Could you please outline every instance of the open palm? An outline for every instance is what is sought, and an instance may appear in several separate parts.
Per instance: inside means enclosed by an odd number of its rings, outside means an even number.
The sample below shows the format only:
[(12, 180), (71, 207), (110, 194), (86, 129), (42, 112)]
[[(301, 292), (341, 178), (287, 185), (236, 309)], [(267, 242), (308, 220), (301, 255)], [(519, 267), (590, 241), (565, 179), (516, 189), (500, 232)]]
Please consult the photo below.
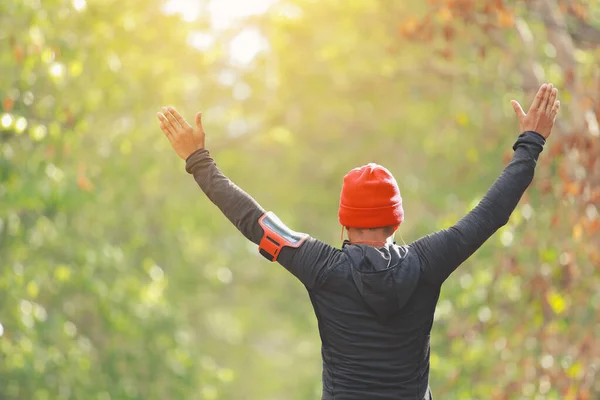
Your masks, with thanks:
[(185, 160), (196, 150), (204, 148), (205, 144), (205, 134), (202, 125), (202, 115), (199, 111), (195, 117), (195, 127), (193, 127), (172, 107), (163, 107), (162, 112), (156, 113), (160, 123), (160, 127), (171, 144), (178, 156)]

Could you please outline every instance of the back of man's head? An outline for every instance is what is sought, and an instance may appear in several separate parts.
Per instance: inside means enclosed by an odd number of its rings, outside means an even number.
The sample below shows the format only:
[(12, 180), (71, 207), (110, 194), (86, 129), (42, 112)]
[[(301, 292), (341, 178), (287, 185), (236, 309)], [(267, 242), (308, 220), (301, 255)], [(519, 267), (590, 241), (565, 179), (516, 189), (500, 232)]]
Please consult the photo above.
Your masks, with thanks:
[(338, 214), (338, 218), (341, 225), (348, 228), (361, 228), (364, 234), (365, 229), (372, 230), (385, 231), (390, 237), (404, 220), (404, 212), (400, 192), (396, 181), (390, 172), (382, 166), (373, 163), (353, 169), (345, 175), (341, 192)]

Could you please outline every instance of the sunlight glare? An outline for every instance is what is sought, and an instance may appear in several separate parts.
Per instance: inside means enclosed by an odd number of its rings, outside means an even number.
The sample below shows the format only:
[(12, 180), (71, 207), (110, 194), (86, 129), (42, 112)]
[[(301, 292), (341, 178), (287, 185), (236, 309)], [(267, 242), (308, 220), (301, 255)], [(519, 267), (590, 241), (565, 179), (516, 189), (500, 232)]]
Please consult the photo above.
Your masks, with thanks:
[(73, 6), (77, 11), (81, 11), (85, 9), (87, 4), (86, 1), (87, 0), (73, 0)]
[(11, 126), (13, 122), (13, 118), (12, 115), (8, 114), (3, 114), (1, 118), (0, 119), (0, 124), (3, 128), (7, 128)]
[(264, 14), (275, 1), (273, 0), (211, 0), (208, 5), (208, 9), (211, 15), (211, 21), (215, 29), (225, 29), (231, 26), (236, 20), (255, 15)]
[(199, 0), (170, 0), (165, 6), (164, 11), (167, 13), (180, 13), (185, 21), (192, 21), (199, 17), (203, 7), (203, 3), (206, 3), (206, 9), (209, 13), (212, 26), (216, 29), (225, 29), (230, 27), (236, 20), (250, 16), (265, 13), (277, 0), (209, 0), (207, 3)]
[(249, 64), (260, 51), (265, 49), (266, 45), (264, 38), (258, 30), (254, 29), (245, 29), (237, 35), (230, 43), (230, 57), (232, 62), (237, 65), (244, 65)]
[(50, 74), (55, 77), (60, 77), (64, 74), (65, 70), (65, 68), (63, 64), (57, 62), (52, 64), (49, 70), (50, 70)]
[[(278, 0), (209, 0), (205, 2), (198, 0), (171, 0), (165, 5), (164, 12), (169, 13), (179, 13), (185, 21), (192, 21), (198, 18), (201, 12), (205, 9), (209, 16), (212, 29), (216, 32), (233, 27), (238, 20), (251, 16), (265, 13)], [(266, 41), (258, 30), (247, 28), (238, 33), (229, 45), (229, 51), (231, 62), (237, 65), (245, 65), (251, 62), (257, 54), (266, 48)], [(189, 44), (200, 51), (207, 51), (214, 43), (214, 37), (210, 34), (197, 32), (190, 35)]]

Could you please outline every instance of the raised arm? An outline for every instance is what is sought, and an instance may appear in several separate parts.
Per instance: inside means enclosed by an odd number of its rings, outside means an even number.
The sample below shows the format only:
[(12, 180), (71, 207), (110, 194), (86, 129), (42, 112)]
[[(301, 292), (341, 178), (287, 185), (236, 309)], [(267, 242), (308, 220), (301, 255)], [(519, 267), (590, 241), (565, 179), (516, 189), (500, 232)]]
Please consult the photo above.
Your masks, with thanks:
[[(259, 223), (259, 218), (265, 214), (265, 210), (248, 194), (235, 184), (221, 172), (205, 147), (205, 134), (202, 128), (201, 113), (196, 114), (196, 128), (191, 127), (177, 112), (173, 107), (163, 108), (163, 112), (158, 114), (161, 128), (169, 140), (177, 154), (186, 161), (186, 171), (194, 176), (195, 181), (207, 196), (220, 210), (229, 221), (249, 240), (258, 245), (263, 237), (263, 229)], [(333, 265), (337, 250), (314, 238), (307, 237), (298, 248), (284, 247), (278, 256), (277, 261), (287, 269), (309, 288), (316, 286), (325, 275), (328, 266)]]
[(522, 134), (518, 138), (513, 147), (514, 153), (513, 158), (477, 206), (453, 226), (421, 238), (410, 245), (420, 258), (423, 277), (431, 283), (441, 285), (450, 274), (488, 240), (498, 229), (506, 224), (525, 191), (532, 181), (537, 160), (552, 129), (560, 104), (556, 99), (557, 91), (551, 84), (541, 86), (527, 115), (516, 101), (511, 102), (518, 117)]

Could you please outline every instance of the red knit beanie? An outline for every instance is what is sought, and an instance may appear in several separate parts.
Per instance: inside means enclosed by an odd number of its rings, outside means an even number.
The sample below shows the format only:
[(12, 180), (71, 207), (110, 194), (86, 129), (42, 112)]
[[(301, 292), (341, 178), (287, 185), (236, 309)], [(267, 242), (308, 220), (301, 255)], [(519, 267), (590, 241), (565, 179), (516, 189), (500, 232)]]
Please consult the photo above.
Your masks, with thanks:
[(339, 221), (344, 227), (367, 228), (373, 228), (398, 225), (404, 221), (404, 213), (399, 189), (396, 180), (386, 168), (372, 162), (364, 166), (353, 169), (345, 175), (340, 198), (339, 215)]

